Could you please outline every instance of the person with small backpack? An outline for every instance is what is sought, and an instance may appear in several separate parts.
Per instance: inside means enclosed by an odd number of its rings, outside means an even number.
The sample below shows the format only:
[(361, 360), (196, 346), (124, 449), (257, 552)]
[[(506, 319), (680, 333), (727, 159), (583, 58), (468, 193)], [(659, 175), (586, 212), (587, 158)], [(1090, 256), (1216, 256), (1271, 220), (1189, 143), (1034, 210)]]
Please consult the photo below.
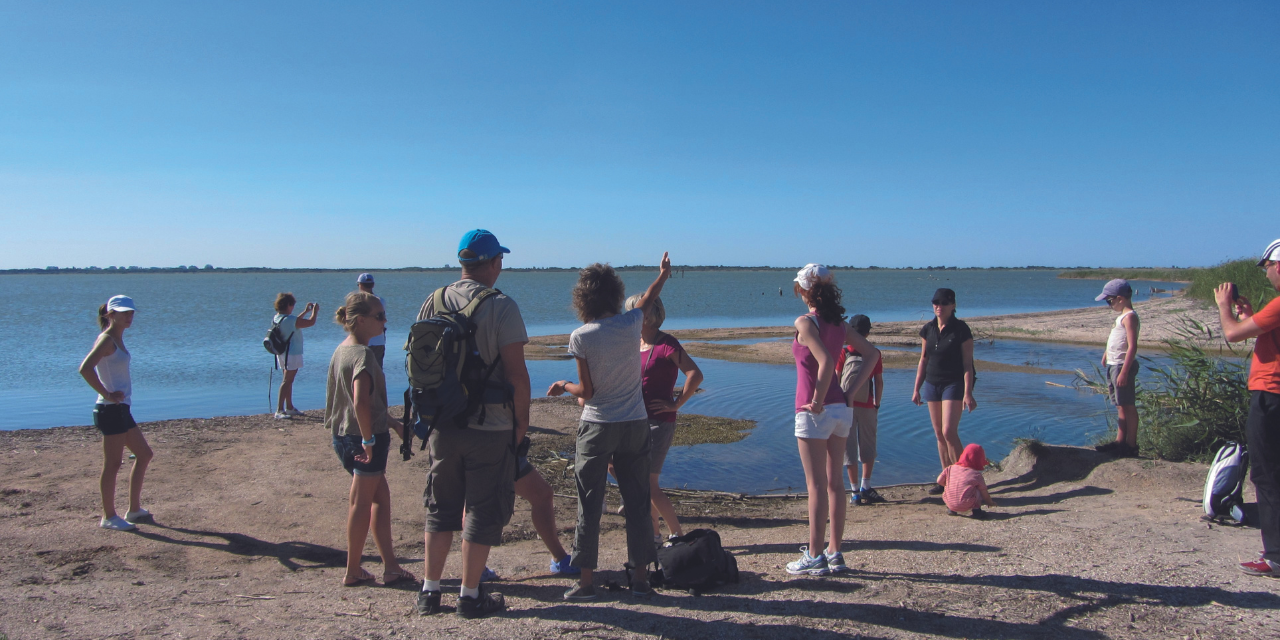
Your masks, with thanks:
[[(1280, 297), (1273, 298), (1263, 309), (1255, 313), (1249, 300), (1240, 295), (1235, 283), (1223, 283), (1215, 289), (1215, 300), (1218, 307), (1223, 335), (1228, 342), (1238, 342), (1257, 337), (1252, 354), (1247, 385), (1250, 392), (1250, 407), (1245, 427), (1251, 478), (1255, 488), (1263, 547), (1260, 559), (1239, 564), (1246, 574), (1274, 577), (1280, 576)], [(1280, 292), (1280, 238), (1267, 246), (1258, 262), (1271, 286)]]
[[(834, 382), (835, 362), (845, 344), (853, 345), (863, 357), (862, 367), (849, 385), (855, 389), (866, 383), (880, 359), (880, 352), (844, 320), (841, 293), (830, 270), (820, 264), (808, 264), (798, 272), (793, 285), (794, 293), (804, 301), (808, 312), (794, 320), (795, 335), (790, 349), (796, 363), (797, 379), (794, 401), (794, 433), (806, 479), (809, 527), (809, 545), (801, 547), (801, 558), (786, 565), (788, 574), (826, 575), (847, 570), (841, 550), (847, 506), (843, 482), (846, 442), (854, 421), (854, 414), (839, 383)], [(828, 530), (830, 539), (823, 543)]]
[(365, 543), (372, 523), (375, 544), (383, 561), (383, 585), (416, 581), (415, 577), (398, 565), (391, 533), (391, 496), (385, 473), (388, 460), (391, 429), (404, 439), (400, 424), (388, 416), (388, 399), (383, 371), (368, 343), (370, 338), (385, 332), (386, 316), (381, 304), (373, 294), (357, 291), (347, 295), (343, 305), (335, 313), (335, 320), (348, 334), (335, 350), (329, 364), (326, 387), (325, 426), (331, 430), (333, 447), (345, 470), (352, 475), (347, 520), (347, 562), (343, 585), (351, 588), (375, 580), (361, 565)]
[(308, 302), (302, 314), (292, 315), (297, 300), (291, 293), (285, 292), (278, 294), (274, 304), (276, 314), (273, 319), (272, 333), (277, 333), (285, 340), (286, 346), (283, 353), (277, 355), (277, 366), (282, 370), (282, 381), (278, 390), (277, 407), (274, 419), (288, 419), (302, 414), (293, 404), (292, 393), (294, 381), (298, 372), (303, 367), (303, 336), (301, 330), (316, 325), (319, 308), (315, 302)]
[[(877, 362), (867, 383), (855, 389), (852, 385), (864, 363), (863, 355), (853, 345), (846, 345), (837, 361), (837, 375), (849, 406), (853, 408), (854, 420), (851, 432), (846, 442), (845, 467), (853, 492), (850, 497), (850, 505), (868, 505), (886, 501), (870, 484), (877, 451), (878, 412), (883, 394), (883, 359)], [(858, 314), (850, 318), (849, 323), (860, 336), (867, 337), (871, 330), (871, 322), (866, 315)], [(858, 467), (861, 463), (861, 475)]]
[(573, 292), (573, 307), (584, 324), (571, 334), (568, 352), (575, 357), (580, 382), (557, 381), (548, 389), (547, 396), (560, 396), (567, 392), (584, 401), (576, 443), (575, 472), (579, 510), (571, 565), (582, 569), (578, 584), (563, 594), (568, 601), (589, 601), (597, 598), (592, 579), (598, 564), (599, 524), (603, 509), (606, 478), (611, 459), (626, 508), (625, 517), (629, 564), (635, 570), (631, 577), (631, 594), (642, 599), (651, 595), (647, 566), (654, 561), (655, 553), (652, 537), (650, 482), (651, 431), (642, 388), (642, 364), (639, 348), (646, 311), (654, 304), (671, 272), (669, 256), (664, 252), (658, 276), (632, 310), (624, 312), (625, 286), (613, 268), (597, 262), (581, 270)]
[(488, 230), (475, 229), (463, 235), (457, 255), (462, 268), (461, 280), (435, 291), (423, 304), (407, 344), (411, 395), (418, 424), (431, 427), (425, 441), (431, 456), (425, 493), (425, 580), (416, 605), (420, 616), (441, 612), (441, 580), (455, 532), (462, 532), (461, 589), (456, 613), (465, 618), (478, 618), (506, 609), (503, 596), (483, 589), (481, 579), (491, 547), (499, 544), (514, 509), (517, 448), (529, 426), (531, 392), (523, 348), (529, 338), (517, 303), (493, 287), (502, 271), (504, 253), (509, 253)]

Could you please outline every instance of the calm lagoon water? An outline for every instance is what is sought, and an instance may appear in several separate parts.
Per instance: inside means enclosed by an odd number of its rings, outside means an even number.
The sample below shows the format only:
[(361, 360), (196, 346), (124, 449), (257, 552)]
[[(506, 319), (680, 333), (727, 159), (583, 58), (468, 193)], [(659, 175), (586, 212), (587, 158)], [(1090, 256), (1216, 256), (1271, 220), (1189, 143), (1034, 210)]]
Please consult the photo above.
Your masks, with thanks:
[[(322, 322), (306, 331), (306, 364), (296, 380), (295, 403), (304, 410), (322, 406), (327, 358), (344, 335), (329, 319), (346, 292), (353, 290), (356, 272), (317, 273), (66, 274), (0, 276), (0, 312), (11, 318), (35, 318), (33, 331), (0, 335), (0, 382), (8, 392), (0, 430), (90, 424), (94, 394), (79, 377), (76, 368), (96, 336), (95, 308), (113, 294), (130, 294), (141, 309), (125, 339), (133, 355), (134, 416), (142, 420), (268, 412), (268, 380), (280, 380), (260, 342), (270, 323), (274, 294), (285, 290), (322, 306)], [(743, 442), (673, 451), (664, 478), (668, 484), (747, 491), (803, 485), (790, 425), (794, 375), (793, 367), (705, 361), (705, 391), (685, 406), (692, 412), (754, 419), (761, 425)], [(875, 321), (925, 319), (933, 289), (945, 285), (957, 290), (961, 317), (1091, 306), (1101, 282), (1058, 279), (1053, 271), (837, 271), (849, 313), (866, 313)], [(1034, 435), (1057, 442), (1082, 443), (1105, 428), (1103, 399), (1043, 384), (1045, 379), (1068, 384), (1070, 377), (983, 372), (979, 383), (979, 410), (961, 421), (962, 438), (989, 446), (992, 458), (1001, 456), (1014, 436)], [(792, 273), (778, 271), (691, 272), (671, 279), (664, 292), (669, 329), (789, 324), (804, 308), (790, 293)], [(881, 419), (877, 482), (928, 480), (938, 462), (926, 410), (909, 404), (911, 371), (889, 370)], [(531, 335), (569, 332), (578, 325), (569, 306), (574, 273), (508, 272), (497, 285), (519, 302)], [(379, 273), (376, 292), (388, 301), (390, 362), (423, 300), (435, 288), (456, 280), (456, 273)], [(1086, 368), (1097, 359), (1096, 349), (1008, 341), (979, 346), (979, 358), (1065, 369)], [(535, 394), (556, 379), (577, 376), (570, 361), (530, 362)], [(624, 273), (629, 292), (641, 291), (657, 272)], [(1140, 300), (1149, 287), (1169, 284), (1136, 282)], [(403, 386), (388, 375), (393, 398)]]

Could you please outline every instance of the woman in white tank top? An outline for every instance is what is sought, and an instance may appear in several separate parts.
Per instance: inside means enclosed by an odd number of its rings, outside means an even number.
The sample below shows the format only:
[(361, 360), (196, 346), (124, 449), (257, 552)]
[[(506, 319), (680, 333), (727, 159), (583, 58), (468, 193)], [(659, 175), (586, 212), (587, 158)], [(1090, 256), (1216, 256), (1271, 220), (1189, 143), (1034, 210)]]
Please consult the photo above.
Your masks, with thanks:
[[(131, 357), (123, 342), (123, 331), (131, 326), (135, 310), (133, 302), (128, 296), (117, 295), (99, 308), (98, 323), (102, 330), (93, 347), (80, 366), (79, 373), (99, 395), (94, 411), (94, 423), (103, 435), (103, 467), (100, 479), (100, 486), (103, 508), (100, 528), (126, 531), (136, 529), (135, 523), (151, 519), (151, 514), (140, 506), (140, 495), (146, 469), (154, 455), (131, 414), (131, 381), (129, 368)], [(115, 510), (116, 480), (125, 446), (135, 455), (135, 461), (130, 475), (129, 510), (122, 519)]]

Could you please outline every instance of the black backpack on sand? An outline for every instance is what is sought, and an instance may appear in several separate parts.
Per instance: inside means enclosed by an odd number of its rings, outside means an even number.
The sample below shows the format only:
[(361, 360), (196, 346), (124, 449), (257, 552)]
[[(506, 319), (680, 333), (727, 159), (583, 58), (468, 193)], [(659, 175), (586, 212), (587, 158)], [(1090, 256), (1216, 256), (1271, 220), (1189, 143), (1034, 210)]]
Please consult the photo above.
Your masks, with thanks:
[(407, 352), (406, 366), (410, 387), (409, 395), (413, 415), (417, 418), (413, 425), (414, 433), (422, 439), (424, 448), (431, 430), (444, 424), (465, 429), (470, 419), (478, 411), (483, 422), (485, 403), (505, 403), (513, 401), (513, 390), (509, 383), (489, 380), (501, 357), (486, 366), (476, 344), (475, 333), (477, 328), (472, 318), (480, 303), (501, 292), (495, 289), (483, 289), (461, 309), (449, 310), (444, 303), (444, 287), (433, 293), (433, 305), (436, 315), (413, 324), (405, 348)]
[(678, 538), (673, 538), (670, 543), (657, 551), (657, 569), (650, 574), (651, 585), (655, 587), (678, 589), (683, 589), (696, 596), (707, 590), (729, 583), (736, 583), (740, 580), (735, 556), (723, 549), (718, 533), (710, 529), (695, 529)]

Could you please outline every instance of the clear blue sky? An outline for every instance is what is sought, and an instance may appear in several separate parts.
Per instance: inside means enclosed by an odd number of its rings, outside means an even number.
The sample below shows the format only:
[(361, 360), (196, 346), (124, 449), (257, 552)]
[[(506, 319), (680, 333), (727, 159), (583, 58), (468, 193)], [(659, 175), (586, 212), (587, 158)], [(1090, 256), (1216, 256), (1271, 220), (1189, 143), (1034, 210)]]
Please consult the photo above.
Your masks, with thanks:
[(1280, 230), (1280, 5), (1265, 2), (723, 2), (348, 3), (344, 2), (12, 2), (0, 3), (0, 268), (88, 265), (334, 267), (438, 266), (451, 261), (462, 231), (485, 226), (513, 249), (508, 266), (655, 263), (664, 249), (682, 264), (797, 265), (812, 261), (846, 266), (1197, 265), (1259, 252)]

